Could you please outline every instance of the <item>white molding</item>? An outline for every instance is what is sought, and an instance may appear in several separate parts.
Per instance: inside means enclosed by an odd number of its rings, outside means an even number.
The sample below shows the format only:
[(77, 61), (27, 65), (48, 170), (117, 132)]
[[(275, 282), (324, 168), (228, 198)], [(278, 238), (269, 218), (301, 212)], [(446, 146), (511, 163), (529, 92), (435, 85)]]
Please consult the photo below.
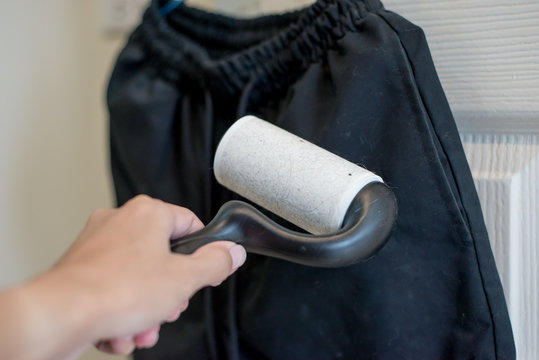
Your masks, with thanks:
[(462, 138), (465, 151), (467, 155), (481, 203), (494, 254), (504, 289), (514, 332), (519, 359), (528, 360), (539, 359), (539, 314), (539, 279), (538, 275), (539, 257), (539, 247), (537, 243), (537, 225), (539, 221), (539, 186), (537, 182), (539, 175), (539, 135), (531, 134), (524, 135), (508, 134), (464, 134)]
[(454, 116), (459, 132), (465, 134), (487, 133), (492, 134), (513, 134), (517, 135), (534, 134), (539, 134), (539, 114), (527, 112), (514, 111), (496, 112), (461, 112), (463, 111), (453, 111)]

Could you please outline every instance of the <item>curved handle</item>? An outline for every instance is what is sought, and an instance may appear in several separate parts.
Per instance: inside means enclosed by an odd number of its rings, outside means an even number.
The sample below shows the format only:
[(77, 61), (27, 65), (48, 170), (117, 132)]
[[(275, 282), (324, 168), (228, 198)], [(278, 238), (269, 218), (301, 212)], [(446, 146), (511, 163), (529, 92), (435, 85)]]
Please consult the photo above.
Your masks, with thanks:
[(222, 206), (216, 216), (204, 229), (180, 239), (171, 241), (171, 251), (187, 254), (194, 252), (198, 248), (213, 241), (228, 240), (243, 245), (248, 252), (264, 255), (314, 267), (338, 267), (350, 265), (369, 258), (386, 243), (393, 229), (397, 213), (396, 200), (392, 191), (383, 183), (373, 182), (362, 189), (356, 196), (347, 211), (342, 229), (331, 235), (311, 235), (290, 230), (277, 224), (252, 206), (241, 201), (229, 201)]

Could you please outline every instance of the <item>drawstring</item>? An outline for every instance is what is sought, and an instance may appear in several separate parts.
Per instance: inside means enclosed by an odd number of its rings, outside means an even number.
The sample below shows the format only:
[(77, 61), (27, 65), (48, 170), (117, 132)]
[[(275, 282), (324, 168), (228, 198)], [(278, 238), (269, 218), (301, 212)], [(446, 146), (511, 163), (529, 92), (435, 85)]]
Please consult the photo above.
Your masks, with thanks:
[(239, 344), (237, 326), (237, 298), (236, 294), (237, 290), (237, 274), (233, 274), (228, 280), (228, 286), (227, 301), (228, 305), (227, 310), (228, 315), (229, 343), (228, 351), (229, 350), (228, 358), (231, 360), (239, 360)]
[[(229, 334), (228, 358), (231, 360), (239, 360), (240, 358), (237, 325), (237, 278), (237, 273), (228, 278), (227, 309)], [(249, 100), (253, 89), (257, 82), (257, 77), (253, 74), (252, 74), (241, 94), (236, 113), (236, 120), (245, 115), (246, 115)]]
[[(237, 274), (233, 274), (227, 281), (228, 288), (227, 289), (227, 305), (228, 344), (227, 351), (228, 349), (228, 359), (233, 360), (240, 360), (239, 344), (237, 318)], [(254, 72), (249, 79), (241, 94), (236, 114), (236, 120), (245, 115), (246, 115), (248, 108), (250, 98), (251, 100), (252, 91), (258, 82), (258, 78)]]
[[(237, 290), (237, 286), (236, 273), (227, 280), (228, 285), (227, 298), (227, 319), (228, 337), (227, 358), (231, 360), (240, 360), (239, 344), (237, 326), (237, 298), (236, 294)], [(204, 87), (204, 105), (205, 111), (203, 119), (204, 139), (204, 147), (207, 158), (205, 163), (213, 165), (213, 161), (215, 146), (214, 147), (213, 101), (212, 94), (209, 88)], [(206, 324), (208, 331), (208, 338), (210, 357), (215, 360), (219, 359), (215, 323), (215, 314), (213, 309), (214, 303), (214, 294), (212, 289), (206, 289), (204, 296), (204, 303), (206, 315)], [(210, 174), (206, 178), (204, 186), (204, 201), (206, 205), (204, 216), (209, 221), (214, 211), (212, 202), (214, 191), (212, 170), (211, 166), (208, 170)], [(257, 78), (253, 74), (241, 95), (238, 107), (237, 118), (245, 114), (252, 91), (257, 82)]]
[[(204, 139), (204, 153), (207, 155), (206, 164), (213, 164), (213, 102), (212, 95), (209, 89), (204, 87), (204, 108), (205, 110), (203, 119)], [(214, 298), (213, 293), (213, 289), (207, 288), (204, 292), (204, 297), (205, 319), (207, 330), (208, 347), (211, 359), (218, 360), (218, 355), (215, 325), (215, 315), (213, 309)], [(205, 206), (204, 213), (205, 222), (211, 220), (212, 212), (213, 208), (212, 203), (213, 188), (212, 181), (211, 165), (208, 170), (208, 174), (205, 178), (203, 193)]]
[(259, 77), (256, 72), (258, 68), (255, 68), (255, 71), (251, 75), (244, 88), (241, 93), (236, 114), (236, 120), (243, 116), (247, 115), (248, 105), (249, 107), (249, 101), (253, 92), (253, 90), (259, 81)]
[(209, 287), (203, 290), (204, 314), (205, 323), (207, 331), (207, 337), (209, 353), (211, 360), (218, 360), (217, 346), (215, 324), (215, 315), (213, 309), (214, 298), (213, 293), (213, 288)]
[[(214, 141), (213, 138), (214, 133), (213, 128), (213, 101), (210, 89), (204, 87), (204, 104), (205, 112), (203, 120), (203, 129), (205, 130), (204, 137), (204, 150), (207, 157), (206, 162), (208, 164), (213, 164)], [(212, 166), (208, 170), (209, 176), (207, 176), (204, 186), (204, 200), (207, 205), (204, 214), (206, 221), (210, 221), (213, 214), (212, 198), (213, 198), (213, 184)]]

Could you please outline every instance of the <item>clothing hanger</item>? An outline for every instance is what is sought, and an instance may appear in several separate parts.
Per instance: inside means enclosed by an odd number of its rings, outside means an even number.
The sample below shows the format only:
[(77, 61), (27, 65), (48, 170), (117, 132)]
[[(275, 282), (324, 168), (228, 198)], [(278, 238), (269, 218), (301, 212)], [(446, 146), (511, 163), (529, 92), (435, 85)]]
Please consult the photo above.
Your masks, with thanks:
[(160, 14), (164, 17), (165, 17), (174, 10), (183, 4), (185, 0), (168, 0), (159, 10)]

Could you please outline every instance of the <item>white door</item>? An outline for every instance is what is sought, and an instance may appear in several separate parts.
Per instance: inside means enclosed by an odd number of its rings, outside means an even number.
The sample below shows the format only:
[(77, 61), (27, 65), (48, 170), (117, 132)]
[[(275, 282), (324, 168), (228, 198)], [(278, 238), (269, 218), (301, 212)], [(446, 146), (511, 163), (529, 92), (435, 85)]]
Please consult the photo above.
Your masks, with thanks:
[(504, 0), (432, 1), (419, 0), (409, 1), (387, 0), (385, 5), (422, 27), (425, 31), (440, 78), (454, 114), (476, 185), (509, 309), (519, 359), (530, 360), (539, 359), (539, 279), (538, 272), (539, 250), (538, 242), (539, 200), (539, 2), (532, 0), (508, 1)]

